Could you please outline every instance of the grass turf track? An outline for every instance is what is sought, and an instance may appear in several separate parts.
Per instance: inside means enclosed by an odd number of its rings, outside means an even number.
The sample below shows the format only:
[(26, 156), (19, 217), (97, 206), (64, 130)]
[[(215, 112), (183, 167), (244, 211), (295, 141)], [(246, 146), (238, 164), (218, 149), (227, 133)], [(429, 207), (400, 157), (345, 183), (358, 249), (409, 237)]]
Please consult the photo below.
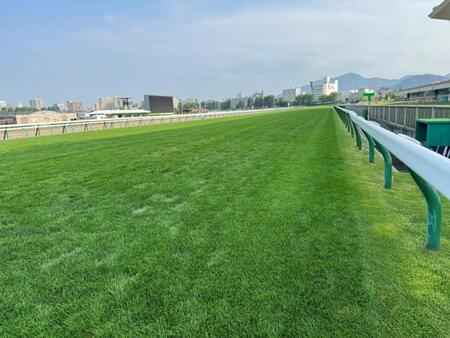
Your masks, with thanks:
[(442, 251), (435, 253), (424, 250), (425, 228), (425, 209), (424, 200), (408, 175), (395, 173), (393, 191), (383, 190), (383, 161), (379, 155), (374, 166), (367, 165), (367, 151), (356, 152), (354, 143), (335, 113), (328, 107), (253, 116), (40, 138), (0, 143), (0, 336), (333, 336), (446, 336), (450, 331), (450, 287), (449, 202), (444, 202)]

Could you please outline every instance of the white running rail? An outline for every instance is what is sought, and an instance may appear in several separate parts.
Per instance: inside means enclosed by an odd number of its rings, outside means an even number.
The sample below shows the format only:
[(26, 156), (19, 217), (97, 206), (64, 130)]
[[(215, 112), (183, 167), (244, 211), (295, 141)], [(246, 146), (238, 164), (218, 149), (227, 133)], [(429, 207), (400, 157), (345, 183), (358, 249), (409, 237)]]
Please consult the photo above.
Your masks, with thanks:
[(393, 154), (400, 160), (450, 200), (450, 160), (441, 155), (426, 148), (412, 141), (391, 132), (381, 127), (376, 123), (368, 121), (363, 118), (352, 111), (342, 108), (338, 108), (349, 114), (353, 122), (388, 149)]

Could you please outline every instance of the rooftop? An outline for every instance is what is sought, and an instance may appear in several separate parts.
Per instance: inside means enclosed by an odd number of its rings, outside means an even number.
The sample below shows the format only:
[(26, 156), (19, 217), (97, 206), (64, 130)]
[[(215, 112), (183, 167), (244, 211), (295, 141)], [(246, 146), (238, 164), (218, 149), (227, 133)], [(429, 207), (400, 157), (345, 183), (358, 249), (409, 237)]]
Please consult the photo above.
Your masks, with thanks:
[(136, 115), (147, 114), (151, 114), (151, 112), (147, 110), (97, 110), (87, 114), (91, 116), (100, 115)]
[(445, 0), (439, 5), (435, 7), (434, 8), (432, 12), (429, 16), (434, 19), (450, 20), (450, 0)]
[(404, 92), (411, 91), (415, 90), (428, 88), (432, 90), (433, 89), (439, 89), (443, 88), (450, 87), (450, 80), (446, 80), (444, 81), (436, 82), (429, 84), (418, 86), (416, 87), (406, 88), (402, 90)]

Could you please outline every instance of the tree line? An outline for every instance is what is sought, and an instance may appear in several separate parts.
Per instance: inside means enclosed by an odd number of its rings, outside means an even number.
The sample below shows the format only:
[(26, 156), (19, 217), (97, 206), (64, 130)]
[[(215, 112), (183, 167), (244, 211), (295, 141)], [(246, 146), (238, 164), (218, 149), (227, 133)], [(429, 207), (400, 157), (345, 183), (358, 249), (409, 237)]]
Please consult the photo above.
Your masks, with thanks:
[(183, 111), (200, 108), (204, 108), (212, 111), (217, 110), (230, 110), (235, 109), (239, 110), (244, 109), (255, 109), (270, 108), (296, 106), (306, 106), (315, 104), (330, 103), (337, 103), (339, 100), (339, 93), (331, 93), (333, 94), (320, 96), (316, 102), (312, 94), (302, 94), (297, 96), (294, 101), (287, 101), (282, 98), (278, 98), (273, 95), (244, 98), (238, 101), (234, 108), (232, 104), (232, 99), (228, 99), (224, 101), (218, 101), (214, 100), (204, 101), (200, 103), (186, 103), (181, 106)]
[[(18, 107), (14, 108), (10, 107), (5, 108), (5, 107), (1, 109), (0, 112), (4, 114), (19, 113), (25, 113), (25, 114), (29, 113), (33, 113), (37, 111), (37, 109), (29, 107)], [(58, 106), (52, 106), (48, 107), (45, 107), (40, 110), (44, 111), (49, 111), (60, 112), (60, 110)]]

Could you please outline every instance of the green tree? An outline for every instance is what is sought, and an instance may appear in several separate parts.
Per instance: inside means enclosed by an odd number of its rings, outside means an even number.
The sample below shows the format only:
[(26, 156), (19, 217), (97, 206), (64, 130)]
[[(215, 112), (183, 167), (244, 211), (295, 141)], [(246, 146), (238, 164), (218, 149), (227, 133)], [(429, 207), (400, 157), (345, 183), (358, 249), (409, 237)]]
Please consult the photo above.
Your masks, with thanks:
[(227, 100), (226, 100), (222, 102), (221, 103), (220, 109), (223, 110), (230, 110), (231, 108), (231, 100), (229, 99)]
[(219, 110), (220, 108), (220, 102), (213, 100), (206, 102), (206, 108), (209, 110)]
[(262, 108), (264, 105), (264, 101), (262, 97), (259, 96), (255, 98), (254, 103), (254, 107), (258, 109), (258, 108)]
[(236, 109), (242, 109), (246, 108), (246, 106), (244, 100), (239, 100), (239, 101), (236, 106)]
[(289, 106), (289, 102), (283, 99), (284, 98), (279, 98), (278, 101), (278, 107), (287, 107)]
[(272, 95), (267, 95), (269, 96), (265, 96), (263, 100), (264, 104), (264, 107), (271, 108), (273, 108), (275, 104), (275, 97)]
[(294, 105), (299, 106), (307, 105), (311, 105), (313, 102), (313, 95), (311, 94), (304, 94), (297, 96), (294, 102)]
[(249, 97), (247, 103), (247, 107), (248, 109), (252, 109), (254, 105), (254, 99), (251, 97)]
[(335, 103), (339, 102), (339, 97), (340, 99), (339, 93), (335, 92), (334, 92), (329, 95), (328, 96), (328, 100), (327, 102), (331, 103)]
[(305, 94), (303, 95), (304, 99), (304, 105), (309, 105), (313, 104), (314, 100), (314, 98), (313, 94)]
[(321, 95), (320, 97), (319, 95), (318, 101), (322, 103), (327, 103), (329, 98), (329, 96), (327, 95)]

